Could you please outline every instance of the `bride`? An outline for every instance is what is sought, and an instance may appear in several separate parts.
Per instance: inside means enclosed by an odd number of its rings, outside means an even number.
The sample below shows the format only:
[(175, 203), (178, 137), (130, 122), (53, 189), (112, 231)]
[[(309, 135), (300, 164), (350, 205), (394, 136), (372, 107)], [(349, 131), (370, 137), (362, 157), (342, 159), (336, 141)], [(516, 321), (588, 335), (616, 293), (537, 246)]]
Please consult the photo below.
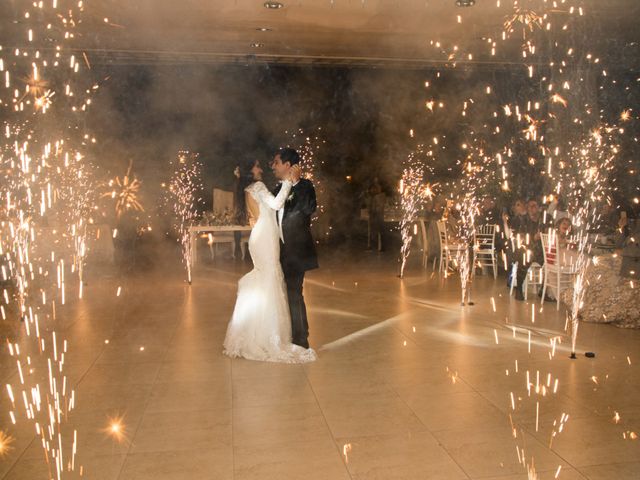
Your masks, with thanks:
[(283, 181), (281, 190), (275, 198), (262, 181), (262, 168), (257, 160), (240, 167), (240, 177), (238, 187), (239, 210), (248, 215), (252, 229), (249, 240), (249, 249), (255, 268), (239, 280), (237, 298), (233, 314), (228, 326), (224, 344), (224, 354), (233, 357), (241, 357), (252, 360), (292, 363), (305, 363), (317, 360), (314, 350), (301, 347), (292, 343), (291, 322), (283, 274), (280, 262), (280, 246), (278, 229), (275, 212), (282, 208), (294, 183), (300, 179), (300, 167), (292, 168), (291, 177)]

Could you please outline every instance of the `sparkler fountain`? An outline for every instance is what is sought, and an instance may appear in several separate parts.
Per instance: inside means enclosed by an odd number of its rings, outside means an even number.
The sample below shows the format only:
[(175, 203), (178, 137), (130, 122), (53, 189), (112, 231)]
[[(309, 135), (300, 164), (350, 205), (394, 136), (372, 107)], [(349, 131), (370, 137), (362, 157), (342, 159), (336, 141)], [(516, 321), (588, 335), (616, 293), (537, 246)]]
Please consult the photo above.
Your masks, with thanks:
[(81, 298), (86, 251), (86, 231), (92, 209), (92, 169), (84, 151), (95, 139), (84, 133), (82, 118), (97, 87), (83, 71), (90, 66), (86, 55), (83, 62), (71, 49), (84, 7), (82, 2), (56, 1), (35, 3), (24, 1), (13, 5), (21, 18), (16, 29), (22, 29), (19, 45), (6, 49), (0, 46), (0, 109), (3, 119), (3, 141), (0, 145), (0, 163), (3, 180), (0, 190), (3, 206), (0, 236), (3, 276), (16, 287), (4, 287), (2, 315), (4, 320), (21, 320), (15, 328), (15, 338), (7, 338), (6, 345), (17, 366), (19, 382), (6, 384), (11, 424), (29, 425), (42, 447), (50, 478), (60, 479), (78, 473), (78, 433), (74, 428), (71, 438), (63, 432), (76, 403), (75, 393), (64, 371), (68, 342), (56, 331), (66, 303), (66, 290), (70, 279), (68, 272), (80, 274), (79, 294)]
[(431, 172), (424, 156), (430, 156), (430, 152), (425, 153), (423, 145), (418, 145), (415, 151), (410, 153), (404, 163), (402, 178), (400, 182), (399, 191), (401, 198), (402, 217), (400, 223), (400, 228), (402, 240), (402, 244), (400, 254), (400, 268), (399, 277), (403, 278), (406, 265), (410, 252), (412, 240), (415, 234), (416, 222), (420, 208), (421, 208), (425, 199), (430, 198), (433, 194), (432, 188), (430, 184), (425, 182), (425, 176), (427, 172)]
[(579, 313), (582, 306), (586, 289), (586, 275), (592, 260), (589, 255), (592, 245), (598, 239), (589, 233), (597, 224), (599, 207), (608, 200), (609, 190), (608, 176), (613, 166), (613, 161), (618, 153), (618, 147), (614, 137), (622, 130), (614, 127), (603, 127), (593, 131), (586, 140), (572, 148), (569, 153), (570, 160), (564, 170), (560, 172), (556, 189), (556, 193), (563, 193), (567, 196), (570, 211), (574, 212), (573, 223), (576, 248), (578, 254), (574, 266), (575, 273), (569, 315), (572, 351), (570, 357), (576, 359), (576, 343), (579, 324)]
[(490, 184), (497, 182), (497, 171), (500, 166), (500, 154), (489, 156), (485, 149), (486, 142), (477, 135), (472, 142), (463, 144), (463, 151), (468, 153), (462, 162), (462, 176), (460, 181), (461, 187), (457, 198), (460, 214), (460, 224), (459, 241), (462, 247), (456, 250), (456, 263), (459, 272), (461, 284), (461, 305), (473, 305), (471, 298), (471, 288), (475, 270), (475, 253), (478, 247), (476, 237), (477, 218), (480, 208), (480, 199), (482, 194), (486, 193)]
[(202, 200), (199, 196), (202, 189), (202, 165), (198, 159), (198, 154), (182, 151), (178, 155), (177, 160), (172, 162), (173, 173), (168, 186), (168, 200), (174, 215), (174, 222), (173, 226), (181, 246), (182, 259), (186, 269), (188, 283), (192, 284), (192, 271), (193, 245), (191, 245), (189, 228), (197, 218), (197, 208)]
[(57, 171), (59, 177), (57, 193), (57, 205), (61, 213), (60, 217), (63, 224), (66, 228), (65, 236), (71, 243), (71, 249), (74, 253), (72, 271), (77, 270), (78, 274), (79, 298), (82, 298), (85, 281), (84, 270), (88, 248), (87, 244), (88, 228), (97, 198), (95, 194), (95, 184), (93, 171), (78, 151), (74, 157), (65, 153), (64, 168)]
[(473, 254), (475, 235), (476, 217), (478, 210), (478, 201), (475, 190), (475, 172), (477, 169), (470, 161), (464, 166), (463, 189), (463, 193), (460, 202), (460, 233), (459, 240), (464, 248), (456, 250), (456, 262), (460, 276), (461, 288), (461, 305), (473, 305), (471, 298), (471, 291), (472, 283), (475, 267), (474, 252)]

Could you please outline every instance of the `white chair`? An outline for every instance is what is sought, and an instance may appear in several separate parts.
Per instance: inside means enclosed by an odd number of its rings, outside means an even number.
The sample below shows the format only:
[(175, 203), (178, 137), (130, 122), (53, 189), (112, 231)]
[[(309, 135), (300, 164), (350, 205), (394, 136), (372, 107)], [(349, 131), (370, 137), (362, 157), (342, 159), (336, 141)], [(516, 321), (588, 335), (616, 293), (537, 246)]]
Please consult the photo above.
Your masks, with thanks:
[(482, 225), (475, 228), (475, 239), (474, 243), (477, 266), (484, 267), (492, 266), (494, 279), (497, 278), (497, 261), (495, 249), (495, 245), (496, 225)]
[(436, 222), (440, 240), (440, 257), (439, 272), (442, 272), (444, 267), (445, 272), (448, 272), (449, 263), (450, 259), (455, 259), (458, 253), (458, 252), (466, 250), (467, 246), (459, 243), (451, 243), (450, 244), (445, 222), (440, 220)]
[(560, 305), (560, 298), (562, 290), (572, 286), (573, 284), (573, 278), (577, 272), (575, 265), (564, 265), (559, 261), (556, 235), (553, 230), (551, 234), (541, 234), (541, 240), (545, 259), (544, 266), (544, 282), (541, 302), (544, 302), (547, 287), (553, 287), (555, 290), (557, 308), (559, 311)]
[(229, 244), (232, 258), (235, 258), (235, 238), (233, 232), (217, 232), (215, 233), (210, 233), (207, 235), (209, 248), (212, 260), (216, 258), (215, 257), (217, 252), (217, 245), (222, 244)]
[[(536, 295), (539, 291), (539, 287), (543, 285), (543, 269), (537, 262), (533, 262), (527, 271), (522, 287), (525, 302), (528, 298), (528, 291), (532, 286)], [(510, 292), (510, 296), (513, 292), (513, 289), (518, 287), (517, 278), (518, 262), (514, 262), (512, 266)]]

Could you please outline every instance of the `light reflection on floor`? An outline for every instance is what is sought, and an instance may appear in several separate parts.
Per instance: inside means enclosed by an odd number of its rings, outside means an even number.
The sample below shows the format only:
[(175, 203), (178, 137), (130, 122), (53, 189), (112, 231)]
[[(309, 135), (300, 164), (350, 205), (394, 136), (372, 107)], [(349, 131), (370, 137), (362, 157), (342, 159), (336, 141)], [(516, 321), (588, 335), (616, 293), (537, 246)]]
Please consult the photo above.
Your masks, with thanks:
[[(640, 477), (640, 440), (623, 440), (623, 433), (640, 432), (640, 377), (635, 362), (640, 361), (640, 332), (601, 325), (582, 325), (578, 342), (580, 352), (596, 351), (596, 359), (567, 359), (567, 343), (558, 346), (556, 358), (548, 360), (549, 339), (562, 333), (565, 315), (554, 308), (536, 309), (536, 324), (530, 323), (531, 306), (510, 300), (503, 278), (478, 277), (474, 285), (475, 306), (460, 307), (458, 278), (441, 279), (411, 264), (404, 280), (398, 279), (395, 258), (360, 255), (348, 260), (324, 258), (322, 270), (311, 273), (304, 289), (310, 313), (311, 344), (321, 352), (319, 362), (304, 366), (270, 364), (228, 359), (221, 355), (221, 345), (235, 299), (236, 282), (249, 266), (229, 259), (197, 269), (192, 287), (185, 285), (178, 269), (120, 279), (114, 276), (89, 282), (83, 302), (67, 306), (66, 336), (70, 342), (67, 371), (78, 392), (78, 407), (70, 421), (79, 429), (79, 461), (89, 479), (420, 479), (527, 479), (526, 472), (518, 463), (508, 421), (509, 392), (519, 387), (520, 377), (505, 374), (518, 360), (519, 368), (551, 372), (560, 379), (559, 394), (543, 400), (539, 432), (534, 430), (535, 415), (524, 401), (515, 418), (525, 426), (528, 451), (535, 457), (540, 479), (552, 478), (561, 464), (561, 479), (628, 479)], [(13, 480), (47, 478), (40, 446), (23, 426), (8, 427), (4, 396), (2, 425), (16, 438), (11, 451), (0, 459), (0, 478)], [(572, 414), (564, 433), (548, 448), (551, 421), (562, 411)], [(15, 378), (16, 370), (2, 352), (1, 378)], [(123, 442), (108, 434), (109, 427), (126, 431)], [(19, 329), (3, 326), (3, 333), (20, 338)], [(113, 295), (120, 284), (124, 288), (121, 297)], [(613, 422), (614, 411), (620, 413), (621, 423)], [(496, 313), (491, 309), (490, 296), (496, 299)], [(533, 330), (530, 344), (525, 329)]]

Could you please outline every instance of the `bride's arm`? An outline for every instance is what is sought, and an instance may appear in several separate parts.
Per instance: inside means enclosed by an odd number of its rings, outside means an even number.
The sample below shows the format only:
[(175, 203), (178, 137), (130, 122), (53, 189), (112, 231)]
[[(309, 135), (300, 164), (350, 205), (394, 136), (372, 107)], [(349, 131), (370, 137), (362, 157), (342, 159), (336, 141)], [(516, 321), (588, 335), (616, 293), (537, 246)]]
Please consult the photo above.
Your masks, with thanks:
[(290, 192), (292, 187), (292, 183), (288, 180), (284, 180), (278, 195), (274, 197), (268, 190), (264, 184), (261, 184), (258, 190), (258, 193), (260, 197), (271, 209), (275, 210), (279, 210), (283, 207), (286, 200)]

